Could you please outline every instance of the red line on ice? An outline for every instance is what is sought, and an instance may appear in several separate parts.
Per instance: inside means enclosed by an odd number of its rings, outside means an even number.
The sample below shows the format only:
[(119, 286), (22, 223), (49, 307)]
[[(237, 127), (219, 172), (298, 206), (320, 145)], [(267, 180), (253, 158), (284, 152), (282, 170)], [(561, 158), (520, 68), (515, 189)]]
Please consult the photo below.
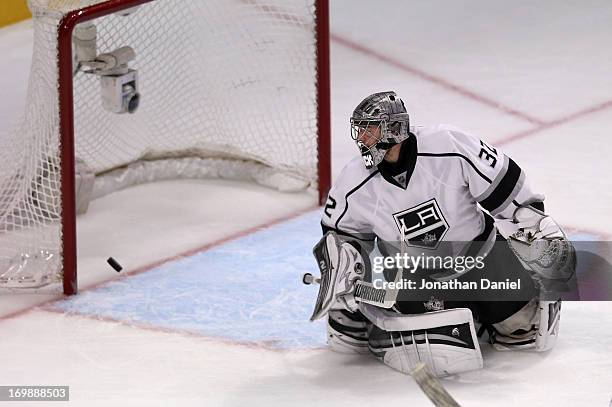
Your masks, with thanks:
[(429, 82), (433, 83), (447, 90), (461, 95), (462, 96), (485, 105), (489, 107), (519, 118), (533, 124), (540, 125), (546, 124), (545, 122), (526, 113), (522, 112), (469, 90), (459, 85), (454, 84), (440, 77), (428, 73), (415, 67), (366, 47), (340, 35), (336, 34), (330, 34), (332, 40), (355, 51), (386, 63), (389, 65)]
[(541, 131), (561, 125), (590, 114), (598, 112), (612, 107), (612, 99), (586, 108), (550, 121), (539, 119), (529, 114), (510, 107), (479, 94), (447, 80), (428, 73), (411, 65), (374, 50), (366, 47), (340, 35), (331, 33), (331, 40), (352, 50), (378, 60), (428, 82), (436, 84), (448, 91), (456, 93), (462, 96), (502, 112), (524, 120), (535, 125), (535, 127), (510, 135), (505, 138), (495, 142), (496, 146), (516, 141), (533, 135)]
[(612, 100), (608, 100), (608, 101), (589, 107), (554, 120), (549, 122), (543, 123), (542, 125), (523, 131), (516, 133), (495, 142), (496, 145), (501, 145), (510, 143), (533, 135), (539, 132), (558, 126), (562, 125), (585, 116), (605, 110), (612, 107)]
[(293, 348), (288, 349), (276, 347), (276, 341), (271, 340), (258, 342), (252, 341), (247, 341), (233, 340), (221, 337), (209, 336), (192, 331), (183, 329), (162, 327), (142, 322), (127, 321), (106, 316), (86, 314), (73, 311), (68, 312), (50, 307), (46, 307), (39, 310), (58, 314), (70, 317), (75, 316), (97, 322), (114, 323), (127, 327), (139, 329), (157, 333), (171, 334), (175, 334), (223, 344), (279, 352), (288, 352), (306, 350), (324, 349), (324, 346), (316, 347)]

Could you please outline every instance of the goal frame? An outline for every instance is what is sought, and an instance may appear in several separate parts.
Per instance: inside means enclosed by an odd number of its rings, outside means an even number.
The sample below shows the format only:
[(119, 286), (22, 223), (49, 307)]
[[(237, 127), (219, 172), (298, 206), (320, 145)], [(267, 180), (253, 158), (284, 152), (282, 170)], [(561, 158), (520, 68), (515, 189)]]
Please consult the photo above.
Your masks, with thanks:
[[(74, 111), (72, 56), (72, 37), (74, 28), (81, 23), (154, 1), (155, 0), (110, 0), (70, 12), (61, 19), (57, 32), (57, 50), (59, 106), (60, 167), (61, 222), (61, 232), (63, 291), (65, 295), (73, 295), (78, 292), (77, 275), (77, 242), (76, 219), (75, 160)], [(316, 63), (317, 67), (316, 84), (317, 114), (317, 153), (318, 202), (321, 206), (325, 202), (331, 183), (331, 124), (330, 107), (329, 8), (328, 0), (315, 0)]]

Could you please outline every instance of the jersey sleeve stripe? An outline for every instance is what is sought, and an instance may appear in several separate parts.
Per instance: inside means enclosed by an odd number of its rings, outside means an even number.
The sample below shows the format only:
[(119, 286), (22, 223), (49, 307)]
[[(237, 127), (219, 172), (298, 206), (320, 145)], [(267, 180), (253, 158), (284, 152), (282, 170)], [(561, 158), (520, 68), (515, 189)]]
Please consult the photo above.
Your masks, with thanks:
[(478, 202), (485, 209), (492, 213), (504, 208), (516, 195), (520, 189), (517, 187), (523, 175), (522, 170), (512, 159), (508, 158), (509, 162), (507, 170), (504, 174), (500, 174), (499, 178), (501, 178), (498, 184), (488, 197)]
[(476, 199), (477, 202), (483, 201), (493, 193), (502, 181), (507, 173), (509, 168), (510, 162), (510, 158), (504, 155), (504, 158), (502, 168), (498, 174), (483, 193), (480, 194)]
[(417, 156), (430, 157), (457, 157), (461, 158), (466, 161), (479, 176), (489, 183), (493, 181), (482, 173), (472, 161), (467, 157), (459, 153), (418, 153)]
[(496, 216), (505, 210), (510, 204), (514, 202), (519, 194), (523, 188), (525, 184), (525, 180), (526, 178), (524, 172), (521, 172), (519, 179), (514, 189), (508, 198), (497, 208), (490, 213), (494, 216)]
[(378, 174), (379, 174), (379, 170), (376, 170), (373, 172), (365, 179), (358, 185), (347, 193), (345, 196), (345, 207), (343, 211), (336, 221), (335, 224), (335, 228), (339, 230), (341, 229), (338, 226), (340, 222), (346, 213), (348, 209), (348, 200), (349, 196), (356, 192), (358, 190), (364, 185), (371, 179)]

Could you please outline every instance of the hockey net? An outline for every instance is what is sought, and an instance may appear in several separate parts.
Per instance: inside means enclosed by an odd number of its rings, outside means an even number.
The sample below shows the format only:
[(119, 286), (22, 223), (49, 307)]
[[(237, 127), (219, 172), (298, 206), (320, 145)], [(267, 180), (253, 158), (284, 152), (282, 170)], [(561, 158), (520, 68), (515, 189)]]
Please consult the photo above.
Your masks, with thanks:
[[(251, 180), (279, 190), (318, 190), (321, 197), (327, 192), (328, 180), (329, 152), (320, 146), (328, 144), (328, 96), (320, 82), (328, 61), (322, 57), (321, 14), (328, 5), (320, 0), (113, 0), (30, 0), (34, 29), (34, 46), (25, 117), (20, 128), (0, 144), (0, 287), (39, 287), (64, 280), (64, 293), (76, 293), (75, 195), (79, 193), (79, 180), (72, 177), (76, 165), (96, 175), (91, 199), (137, 183), (180, 177), (215, 177)], [(140, 105), (134, 113), (114, 113), (103, 107), (101, 99), (101, 76), (85, 72), (89, 68), (78, 62), (74, 34), (68, 26), (76, 21), (82, 26), (95, 26), (95, 53), (102, 54), (130, 45), (137, 55), (128, 68), (137, 70)], [(69, 35), (69, 53), (62, 49), (62, 35)], [(95, 11), (76, 14), (78, 9)]]

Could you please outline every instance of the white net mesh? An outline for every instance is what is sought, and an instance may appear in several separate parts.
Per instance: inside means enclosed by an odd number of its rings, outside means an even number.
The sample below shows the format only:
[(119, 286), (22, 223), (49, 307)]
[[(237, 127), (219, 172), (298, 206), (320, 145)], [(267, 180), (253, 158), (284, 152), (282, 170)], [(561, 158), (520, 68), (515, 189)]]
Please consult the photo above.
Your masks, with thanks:
[[(146, 172), (130, 178), (126, 185), (111, 181), (96, 188), (98, 195), (138, 182), (150, 181), (160, 168), (173, 168), (177, 176), (218, 176), (244, 178), (281, 189), (316, 188), (317, 151), (315, 25), (313, 0), (157, 0), (142, 6), (129, 16), (111, 15), (94, 20), (97, 31), (97, 54), (109, 52), (126, 45), (135, 49), (136, 57), (129, 67), (138, 70), (140, 106), (134, 114), (113, 114), (102, 107), (100, 77), (80, 71), (74, 76), (75, 156), (99, 177), (108, 173), (118, 180), (117, 171), (125, 168)], [(25, 119), (17, 131), (0, 142), (0, 286), (19, 287), (42, 286), (61, 278), (60, 180), (58, 84), (57, 79), (57, 26), (64, 13), (101, 1), (79, 0), (29, 0), (34, 17), (34, 48)], [(178, 159), (178, 165), (163, 164), (152, 171), (151, 160)], [(203, 164), (211, 170), (192, 170)], [(187, 156), (191, 170), (184, 170)], [(163, 173), (161, 179), (174, 176)]]

